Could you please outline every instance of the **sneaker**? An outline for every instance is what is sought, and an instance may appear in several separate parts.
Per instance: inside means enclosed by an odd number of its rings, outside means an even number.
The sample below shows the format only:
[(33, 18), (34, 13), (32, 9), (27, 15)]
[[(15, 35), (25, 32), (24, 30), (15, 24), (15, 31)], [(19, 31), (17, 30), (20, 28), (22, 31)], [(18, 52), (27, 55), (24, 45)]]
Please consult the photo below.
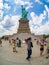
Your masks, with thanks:
[(29, 61), (29, 58), (27, 58), (25, 59)]

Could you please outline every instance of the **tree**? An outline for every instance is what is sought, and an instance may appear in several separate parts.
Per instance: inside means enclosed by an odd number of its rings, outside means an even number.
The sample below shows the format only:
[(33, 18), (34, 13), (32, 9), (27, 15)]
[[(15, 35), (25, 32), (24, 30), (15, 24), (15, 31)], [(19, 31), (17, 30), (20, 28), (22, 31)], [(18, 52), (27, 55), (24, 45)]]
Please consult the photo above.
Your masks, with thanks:
[(43, 38), (45, 39), (49, 37), (49, 34), (45, 35), (44, 33)]

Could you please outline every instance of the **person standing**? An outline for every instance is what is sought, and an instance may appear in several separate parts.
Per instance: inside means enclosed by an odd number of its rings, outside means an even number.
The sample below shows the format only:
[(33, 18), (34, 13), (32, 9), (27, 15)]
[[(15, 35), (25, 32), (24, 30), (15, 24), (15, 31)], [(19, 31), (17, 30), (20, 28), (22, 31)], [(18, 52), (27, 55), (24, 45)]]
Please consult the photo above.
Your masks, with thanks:
[(37, 40), (36, 42), (38, 46), (39, 42), (39, 41)]
[(49, 56), (49, 41), (46, 46), (47, 46), (47, 50), (46, 48), (47, 52), (47, 57), (46, 57), (48, 60)]
[(19, 39), (17, 36), (16, 41), (17, 46), (18, 48)]
[(17, 52), (16, 47), (16, 43), (14, 39), (12, 39), (12, 42), (13, 52)]
[(21, 43), (22, 43), (20, 39), (17, 37), (16, 39), (16, 43), (18, 47), (21, 47)]
[(27, 46), (27, 58), (26, 58), (28, 61), (31, 57), (32, 53), (32, 49), (33, 45), (31, 41), (31, 38), (29, 38), (26, 40)]
[(0, 38), (0, 45), (2, 48), (2, 40)]
[(40, 56), (42, 56), (44, 51), (44, 42), (43, 38), (40, 42)]
[(19, 38), (18, 47), (21, 47), (21, 40)]
[(12, 45), (12, 40), (9, 40), (10, 45)]

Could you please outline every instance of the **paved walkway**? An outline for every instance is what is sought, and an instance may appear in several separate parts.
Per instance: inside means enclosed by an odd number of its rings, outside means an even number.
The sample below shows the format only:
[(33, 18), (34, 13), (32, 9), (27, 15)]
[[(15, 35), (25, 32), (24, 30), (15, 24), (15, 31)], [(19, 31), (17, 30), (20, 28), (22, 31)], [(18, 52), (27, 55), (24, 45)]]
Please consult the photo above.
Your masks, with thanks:
[[(22, 47), (20, 48), (17, 47), (17, 49), (18, 53), (14, 53), (12, 52), (12, 48), (9, 43), (8, 41), (4, 41), (3, 39), (2, 47), (0, 47), (0, 65), (49, 65), (49, 59), (46, 59), (44, 54), (43, 58), (42, 56), (41, 58), (39, 55), (39, 46), (36, 45), (35, 40), (34, 42), (33, 46), (34, 45), (33, 49), (32, 58), (31, 57), (30, 61), (27, 61), (26, 59), (27, 53), (26, 49), (27, 50), (26, 44), (22, 44)], [(45, 50), (44, 53), (45, 54)]]

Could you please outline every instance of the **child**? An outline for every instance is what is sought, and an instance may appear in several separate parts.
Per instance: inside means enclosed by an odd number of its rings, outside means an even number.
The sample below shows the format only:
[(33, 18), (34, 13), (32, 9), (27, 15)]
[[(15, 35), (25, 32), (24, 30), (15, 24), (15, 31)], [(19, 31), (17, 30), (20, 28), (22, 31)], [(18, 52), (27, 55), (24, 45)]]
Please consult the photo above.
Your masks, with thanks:
[(14, 39), (12, 39), (12, 42), (13, 52), (17, 52), (16, 49), (16, 43)]

